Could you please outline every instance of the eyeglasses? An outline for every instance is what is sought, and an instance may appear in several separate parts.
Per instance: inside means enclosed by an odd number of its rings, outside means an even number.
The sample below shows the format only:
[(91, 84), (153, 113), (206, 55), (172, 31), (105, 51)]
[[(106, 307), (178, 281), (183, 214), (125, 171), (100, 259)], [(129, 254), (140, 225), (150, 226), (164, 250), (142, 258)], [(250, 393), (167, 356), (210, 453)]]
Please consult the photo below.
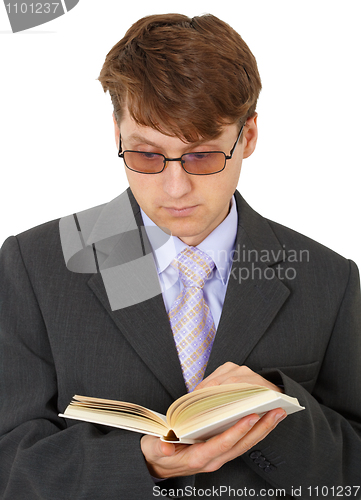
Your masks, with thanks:
[(221, 151), (205, 151), (185, 153), (180, 158), (166, 158), (163, 154), (159, 153), (126, 150), (122, 152), (121, 137), (119, 139), (119, 149), (118, 156), (123, 159), (127, 168), (133, 171), (144, 174), (157, 174), (162, 172), (170, 161), (175, 161), (180, 162), (182, 167), (188, 174), (195, 175), (209, 175), (221, 172), (226, 167), (226, 161), (231, 159), (241, 136), (244, 127), (243, 123), (235, 143), (228, 155)]

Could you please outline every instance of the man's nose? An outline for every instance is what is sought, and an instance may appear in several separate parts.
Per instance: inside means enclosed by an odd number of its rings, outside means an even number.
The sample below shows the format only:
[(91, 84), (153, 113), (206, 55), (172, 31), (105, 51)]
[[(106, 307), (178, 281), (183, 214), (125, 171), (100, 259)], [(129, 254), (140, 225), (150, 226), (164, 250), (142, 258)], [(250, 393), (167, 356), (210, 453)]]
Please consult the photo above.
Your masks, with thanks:
[(180, 198), (189, 193), (192, 188), (192, 184), (191, 175), (187, 174), (183, 168), (180, 160), (178, 161), (173, 161), (167, 162), (165, 170), (159, 175), (163, 175), (163, 189), (167, 194), (173, 198)]

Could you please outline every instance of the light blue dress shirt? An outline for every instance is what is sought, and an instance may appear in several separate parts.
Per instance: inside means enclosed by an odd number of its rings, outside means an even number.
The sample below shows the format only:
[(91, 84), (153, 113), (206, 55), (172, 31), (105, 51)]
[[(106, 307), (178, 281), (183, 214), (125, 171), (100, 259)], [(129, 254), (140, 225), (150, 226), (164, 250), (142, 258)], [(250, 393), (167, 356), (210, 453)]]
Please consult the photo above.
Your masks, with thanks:
[[(208, 254), (213, 260), (215, 264), (215, 271), (210, 279), (206, 281), (204, 288), (204, 297), (211, 311), (216, 329), (217, 329), (221, 315), (232, 264), (232, 252), (234, 249), (237, 232), (238, 216), (234, 197), (232, 197), (230, 212), (220, 225), (215, 228), (197, 247), (202, 251)], [(161, 287), (166, 310), (168, 313), (172, 305), (183, 288), (182, 282), (179, 278), (178, 272), (170, 265), (173, 260), (187, 245), (177, 237), (173, 236), (168, 237), (166, 243), (160, 246), (157, 239), (157, 235), (152, 230), (147, 231), (147, 227), (154, 227), (155, 223), (141, 210), (143, 221), (152, 249)]]

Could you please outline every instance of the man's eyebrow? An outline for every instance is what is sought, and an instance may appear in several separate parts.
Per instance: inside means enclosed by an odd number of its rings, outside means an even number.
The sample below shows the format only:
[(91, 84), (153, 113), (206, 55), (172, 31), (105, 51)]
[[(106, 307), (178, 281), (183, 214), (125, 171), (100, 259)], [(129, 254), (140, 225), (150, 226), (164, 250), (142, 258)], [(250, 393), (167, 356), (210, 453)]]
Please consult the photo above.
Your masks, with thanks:
[[(161, 148), (162, 147), (152, 141), (143, 136), (136, 133), (133, 133), (126, 138), (127, 141), (143, 143), (157, 148)], [(199, 140), (191, 143), (183, 143), (191, 149), (199, 146), (206, 143), (210, 143), (213, 142), (212, 140), (202, 139)]]
[(138, 142), (150, 145), (155, 147), (159, 147), (159, 145), (148, 139), (136, 133), (130, 135), (125, 139), (129, 140), (127, 141)]

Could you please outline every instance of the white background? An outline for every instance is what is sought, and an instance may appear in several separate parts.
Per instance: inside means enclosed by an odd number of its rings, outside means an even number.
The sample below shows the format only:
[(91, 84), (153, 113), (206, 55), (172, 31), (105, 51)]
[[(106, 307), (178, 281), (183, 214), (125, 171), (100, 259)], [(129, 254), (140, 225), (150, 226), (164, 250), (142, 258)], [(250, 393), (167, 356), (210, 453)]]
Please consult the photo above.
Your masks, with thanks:
[(133, 22), (147, 14), (177, 12), (193, 16), (209, 12), (226, 21), (240, 33), (257, 59), (263, 87), (258, 107), (259, 119), (259, 142), (255, 153), (244, 162), (239, 188), (248, 203), (261, 214), (311, 237), (361, 265), (360, 214), (361, 73), (360, 68), (361, 30), (361, 3), (357, 0), (339, 2), (319, 0), (181, 1), (126, 2), (114, 0), (80, 0), (79, 4), (67, 14), (51, 22), (25, 32), (12, 35), (4, 4), (0, 3), (0, 187), (0, 245), (6, 237), (47, 221), (106, 202), (117, 196), (127, 185), (122, 163), (118, 158), (113, 135), (110, 98), (104, 93), (97, 79), (106, 55)]

